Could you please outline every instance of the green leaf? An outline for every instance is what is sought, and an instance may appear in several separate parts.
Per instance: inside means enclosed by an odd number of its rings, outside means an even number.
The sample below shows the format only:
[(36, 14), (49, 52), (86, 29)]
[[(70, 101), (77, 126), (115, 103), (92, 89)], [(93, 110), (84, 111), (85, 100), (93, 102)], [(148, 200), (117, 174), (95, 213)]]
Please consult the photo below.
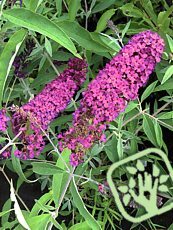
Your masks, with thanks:
[(107, 142), (104, 148), (107, 155), (110, 161), (115, 162), (117, 162), (119, 160), (117, 150), (117, 139), (115, 135), (114, 135), (111, 140)]
[(93, 8), (92, 13), (97, 13), (97, 12), (105, 10), (107, 8), (116, 2), (118, 0), (108, 0), (104, 1), (106, 0), (102, 0)]
[(20, 160), (19, 158), (15, 157), (14, 152), (14, 150), (17, 148), (13, 146), (11, 155), (12, 159), (12, 164), (15, 172), (17, 173), (21, 180), (22, 180), (28, 183), (32, 183), (38, 181), (36, 180), (32, 181), (27, 179), (24, 173), (23, 172), (21, 165)]
[(172, 78), (167, 81), (162, 85), (157, 86), (154, 91), (155, 92), (165, 90), (172, 90), (173, 88), (173, 79)]
[(173, 53), (173, 40), (167, 33), (166, 36), (168, 41), (169, 47), (172, 53)]
[(0, 109), (2, 102), (4, 89), (7, 78), (14, 60), (17, 53), (27, 33), (24, 29), (21, 29), (13, 34), (10, 38), (8, 42), (6, 44), (0, 56)]
[(164, 75), (162, 80), (161, 84), (165, 83), (173, 74), (173, 65), (169, 66)]
[(53, 127), (58, 126), (66, 124), (66, 123), (71, 121), (72, 119), (72, 115), (64, 115), (60, 117), (59, 117), (51, 122), (50, 126), (52, 127), (50, 128), (55, 128)]
[(147, 97), (148, 99), (148, 95), (149, 97), (154, 90), (158, 82), (158, 80), (154, 82), (147, 87), (143, 93), (141, 97), (141, 102), (143, 102)]
[(99, 20), (97, 24), (96, 32), (100, 32), (104, 30), (106, 28), (108, 20), (115, 14), (115, 9), (111, 9), (109, 10), (108, 10), (104, 13), (102, 15)]
[(154, 120), (154, 126), (156, 138), (158, 145), (160, 148), (163, 146), (163, 137), (162, 130), (157, 120)]
[(29, 5), (29, 9), (33, 11), (36, 11), (39, 6), (43, 1), (44, 0), (30, 0)]
[(87, 222), (86, 221), (84, 222), (78, 223), (69, 228), (69, 230), (92, 230), (91, 226), (90, 228)]
[(169, 16), (171, 15), (173, 10), (173, 6), (169, 7), (167, 11), (163, 11), (158, 14), (157, 25), (159, 26), (160, 30), (164, 31), (164, 33), (168, 33), (169, 32), (169, 28), (171, 20)]
[(121, 136), (119, 136), (117, 146), (117, 151), (119, 159), (123, 159), (123, 147), (122, 140)]
[(29, 10), (22, 8), (20, 9), (13, 9), (4, 11), (3, 16), (7, 19), (17, 25), (39, 33), (48, 37), (61, 45), (67, 49), (71, 52), (76, 56), (79, 57), (79, 56), (73, 43), (71, 40), (61, 28), (57, 25), (45, 17), (41, 15), (35, 13)]
[(101, 230), (101, 226), (99, 224), (90, 213), (86, 208), (84, 203), (83, 202), (83, 201), (77, 189), (76, 183), (75, 182), (74, 177), (73, 177), (71, 185), (71, 192), (73, 199), (73, 201), (75, 205), (78, 209), (80, 213), (86, 221), (89, 226), (94, 230)]
[(0, 212), (0, 217), (1, 217), (10, 212), (14, 210), (12, 209), (9, 210)]
[(131, 189), (135, 187), (136, 186), (136, 182), (134, 178), (132, 176), (129, 181), (129, 186)]
[[(2, 210), (2, 212), (6, 212), (6, 210), (11, 210), (11, 207), (12, 203), (10, 197), (4, 204)], [(1, 223), (2, 227), (7, 221), (8, 223), (9, 215), (10, 217), (10, 213), (9, 211), (7, 216), (7, 212), (5, 215), (1, 216)]]
[(148, 16), (156, 25), (157, 21), (157, 16), (153, 8), (152, 2), (149, 0), (145, 0), (141, 1), (142, 6), (147, 14), (147, 18)]
[(19, 222), (25, 229), (30, 230), (30, 226), (29, 228), (28, 224), (25, 219), (23, 215), (17, 200), (16, 197), (15, 192), (14, 190), (12, 181), (11, 180), (10, 189), (11, 193), (10, 194), (11, 201), (14, 202), (14, 209), (16, 217)]
[(135, 175), (137, 173), (137, 169), (136, 168), (131, 166), (127, 166), (126, 169), (130, 174)]
[[(106, 34), (103, 33), (99, 34), (101, 33), (92, 32), (91, 35), (94, 40), (99, 43), (106, 46), (110, 49), (109, 52), (111, 51), (115, 51), (111, 54), (114, 55), (121, 49), (121, 48), (116, 39)], [(103, 51), (102, 52), (103, 54)]]
[(63, 226), (62, 228), (61, 225), (52, 217), (51, 216), (51, 221), (58, 230), (63, 230)]
[[(52, 199), (52, 191), (48, 192), (50, 193), (46, 193), (40, 197), (40, 199), (38, 200), (40, 204), (44, 205), (49, 201)], [(31, 217), (36, 216), (37, 216), (41, 209), (40, 210), (40, 206), (37, 201), (34, 206), (33, 206), (29, 216)]]
[(170, 175), (161, 175), (159, 179), (159, 181), (161, 184), (166, 182), (168, 180), (169, 176)]
[(127, 32), (130, 26), (131, 22), (131, 19), (126, 25), (124, 29), (123, 28), (121, 37), (123, 38)]
[(0, 228), (0, 230), (10, 229), (10, 230), (15, 228), (15, 227), (18, 223), (17, 218), (16, 220), (9, 222), (4, 223), (2, 228)]
[(121, 7), (120, 8), (123, 12), (124, 15), (137, 18), (143, 18), (143, 14), (141, 10), (139, 10), (136, 6), (135, 7), (133, 3), (129, 3), (125, 4)]
[(56, 24), (63, 29), (70, 38), (75, 41), (81, 46), (87, 50), (90, 50), (94, 52), (107, 52), (111, 50), (105, 46), (100, 44), (93, 40), (90, 33), (81, 26), (76, 22), (62, 21), (64, 22), (57, 22)]
[(66, 172), (64, 171), (60, 168), (52, 164), (44, 162), (34, 162), (32, 163), (31, 163), (33, 167), (33, 172), (34, 172), (41, 175), (46, 175), (48, 176), (53, 175), (58, 173), (62, 173), (62, 174)]
[(145, 169), (144, 165), (143, 164), (140, 160), (137, 160), (137, 162), (136, 166), (139, 171), (144, 171)]
[(103, 149), (103, 146), (98, 144), (96, 144), (92, 147), (91, 152), (91, 156), (95, 156), (99, 154)]
[(162, 119), (160, 120), (164, 119), (162, 120), (167, 119), (173, 119), (173, 111), (169, 111), (171, 112), (160, 113), (158, 116), (158, 119)]
[(127, 106), (125, 110), (125, 113), (128, 113), (138, 106), (138, 103), (134, 102), (135, 101), (130, 101)]
[(143, 115), (143, 129), (145, 133), (149, 140), (150, 141), (157, 147), (158, 147), (157, 141), (156, 139), (154, 126), (153, 122), (147, 115)]
[(45, 36), (45, 48), (49, 55), (52, 57), (52, 47), (50, 42)]
[(173, 223), (170, 225), (168, 230), (173, 230)]
[[(56, 206), (58, 206), (60, 197), (66, 185), (67, 180), (68, 182), (69, 174), (65, 174), (59, 173), (53, 176), (52, 186), (53, 194), (53, 198)], [(57, 161), (56, 166), (62, 170), (65, 170), (66, 168), (64, 162), (62, 161), (64, 160), (70, 168), (69, 159), (71, 152), (69, 149), (63, 149), (65, 150), (61, 153), (63, 160), (60, 157), (59, 157)]]
[(125, 194), (123, 197), (123, 202), (126, 207), (129, 203), (131, 198), (130, 194)]
[(167, 186), (165, 185), (160, 185), (158, 188), (159, 191), (162, 192), (168, 192), (169, 191)]
[(58, 16), (60, 16), (62, 12), (62, 0), (55, 0), (56, 5), (56, 9), (58, 13)]
[(40, 215), (28, 218), (27, 221), (29, 225), (31, 228), (31, 230), (33, 229), (34, 230), (36, 228), (38, 230), (43, 230), (47, 229), (47, 226), (50, 220), (51, 216), (51, 214), (42, 214)]
[(70, 0), (69, 7), (69, 14), (68, 12), (70, 21), (74, 21), (76, 17), (77, 13), (78, 9), (79, 11), (80, 5), (81, 0)]
[(127, 193), (128, 191), (128, 186), (124, 185), (121, 186), (120, 187), (119, 185), (118, 190), (123, 193)]
[(154, 163), (153, 168), (153, 175), (154, 177), (158, 177), (160, 173), (160, 170)]

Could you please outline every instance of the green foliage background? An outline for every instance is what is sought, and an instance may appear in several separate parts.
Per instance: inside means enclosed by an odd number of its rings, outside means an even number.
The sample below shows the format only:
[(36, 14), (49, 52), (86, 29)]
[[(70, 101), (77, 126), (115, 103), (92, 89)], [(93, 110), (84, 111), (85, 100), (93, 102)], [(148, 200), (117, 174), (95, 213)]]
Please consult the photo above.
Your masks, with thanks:
[[(105, 186), (106, 193), (101, 195), (98, 191), (98, 185), (106, 182), (106, 173), (111, 164), (117, 161), (149, 147), (155, 147), (163, 150), (168, 156), (172, 165), (172, 149), (173, 113), (172, 109), (173, 95), (173, 16), (173, 6), (171, 1), (167, 0), (56, 0), (22, 0), (22, 9), (18, 1), (13, 5), (11, 0), (1, 0), (0, 8), (0, 105), (7, 108), (13, 104), (20, 106), (37, 93), (60, 72), (65, 69), (67, 60), (73, 56), (86, 58), (89, 68), (87, 79), (83, 87), (76, 95), (66, 110), (55, 120), (50, 124), (51, 132), (47, 134), (49, 142), (38, 159), (21, 161), (12, 155), (12, 159), (4, 160), (0, 162), (2, 173), (10, 183), (10, 178), (7, 177), (6, 170), (11, 170), (18, 175), (17, 181), (10, 184), (12, 198), (7, 199), (0, 213), (1, 221), (1, 229), (25, 229), (27, 225), (31, 229), (51, 229), (53, 225), (57, 229), (83, 230), (94, 229), (123, 229), (123, 218), (119, 212), (107, 186)], [(161, 61), (157, 66), (148, 83), (140, 92), (138, 100), (131, 102), (126, 109), (115, 121), (111, 122), (106, 133), (107, 139), (106, 144), (95, 144), (87, 155), (87, 159), (83, 165), (78, 166), (76, 170), (70, 174), (66, 172), (64, 161), (68, 164), (69, 150), (65, 150), (62, 154), (64, 160), (58, 157), (57, 141), (53, 134), (68, 128), (72, 120), (72, 113), (79, 104), (81, 92), (86, 88), (88, 84), (97, 74), (99, 69), (104, 67), (105, 63), (114, 56), (129, 39), (132, 35), (148, 29), (158, 32), (165, 41), (166, 47)], [(30, 64), (26, 67), (27, 78), (23, 80), (16, 79), (12, 65), (14, 58), (24, 50), (25, 42), (29, 38), (34, 39), (36, 45), (28, 60)], [(38, 200), (33, 201), (33, 206), (30, 211), (18, 193), (24, 183), (38, 183), (43, 193)], [(160, 226), (152, 220), (148, 220), (146, 223), (132, 224), (126, 229), (173, 229), (170, 221)], [(115, 182), (121, 185), (124, 171), (115, 176)], [(109, 29), (106, 22), (111, 19), (116, 27), (116, 31)], [(8, 139), (12, 141), (14, 137), (9, 126), (8, 133)], [(173, 194), (170, 189), (167, 193), (167, 198), (172, 199)], [(58, 61), (62, 65), (56, 66), (54, 61)], [(158, 162), (158, 167), (163, 171), (162, 165)], [(4, 143), (4, 137), (0, 137), (0, 142)]]

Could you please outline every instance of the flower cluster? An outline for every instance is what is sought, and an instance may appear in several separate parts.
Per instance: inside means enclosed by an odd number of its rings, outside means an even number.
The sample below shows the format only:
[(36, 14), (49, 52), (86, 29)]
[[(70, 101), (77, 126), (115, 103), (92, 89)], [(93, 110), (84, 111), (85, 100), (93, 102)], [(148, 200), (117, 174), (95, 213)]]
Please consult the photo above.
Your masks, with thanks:
[(27, 59), (31, 53), (35, 45), (36, 44), (32, 41), (34, 40), (27, 40), (26, 42), (26, 46), (23, 52), (21, 52), (21, 54), (17, 56), (16, 57), (13, 63), (14, 68), (14, 72), (15, 76), (19, 77), (17, 78), (22, 78), (26, 77), (27, 73), (23, 70), (28, 66), (29, 63)]
[(78, 165), (82, 160), (86, 149), (90, 148), (95, 141), (106, 141), (103, 132), (106, 128), (107, 123), (114, 120), (120, 113), (124, 111), (129, 101), (137, 99), (139, 88), (145, 85), (157, 62), (159, 62), (164, 49), (164, 42), (157, 33), (150, 31), (144, 31), (132, 37), (132, 38), (112, 60), (106, 65), (104, 69), (100, 71), (94, 80), (89, 84), (87, 89), (83, 94), (80, 107), (75, 111), (73, 121), (73, 126), (63, 134), (59, 134), (60, 141), (59, 144), (61, 151), (65, 146), (72, 150), (71, 163), (74, 166)]
[[(7, 149), (3, 151), (0, 155), (0, 160), (1, 160), (5, 159), (10, 158), (11, 154), (11, 148), (7, 148)], [(0, 150), (5, 146), (1, 145), (0, 145)]]
[(7, 122), (9, 121), (9, 117), (6, 116), (6, 111), (7, 110), (4, 109), (0, 110), (0, 132), (2, 132), (6, 131), (7, 127)]
[(22, 138), (24, 147), (22, 149), (15, 152), (16, 156), (25, 159), (29, 158), (33, 158), (35, 155), (39, 155), (42, 150), (44, 146), (44, 143), (42, 130), (47, 130), (49, 123), (59, 115), (59, 113), (65, 109), (78, 89), (81, 84), (85, 81), (87, 66), (85, 61), (80, 59), (75, 58), (68, 61), (68, 68), (55, 79), (45, 86), (45, 88), (33, 99), (19, 109), (14, 114), (12, 118), (13, 129), (15, 133), (22, 131), (21, 140)]

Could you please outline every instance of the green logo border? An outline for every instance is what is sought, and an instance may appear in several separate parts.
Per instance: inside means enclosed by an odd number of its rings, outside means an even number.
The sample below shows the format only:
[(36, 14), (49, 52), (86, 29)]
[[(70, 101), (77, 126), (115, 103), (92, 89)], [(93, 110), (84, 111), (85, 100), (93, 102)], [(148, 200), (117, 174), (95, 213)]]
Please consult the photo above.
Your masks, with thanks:
[(128, 163), (130, 161), (134, 161), (147, 155), (151, 153), (155, 153), (157, 154), (163, 159), (170, 174), (170, 176), (173, 182), (173, 170), (169, 161), (166, 155), (162, 150), (155, 148), (149, 148), (147, 149), (142, 151), (138, 153), (128, 157), (113, 164), (112, 164), (107, 173), (107, 180), (114, 197), (116, 204), (119, 210), (124, 217), (125, 218), (131, 222), (136, 223), (138, 223), (148, 219), (157, 215), (163, 214), (164, 213), (172, 209), (173, 207), (173, 202), (169, 204), (164, 207), (160, 208), (157, 212), (158, 213), (148, 214), (148, 213), (143, 215), (139, 217), (133, 217), (128, 214), (125, 209), (119, 197), (119, 194), (116, 188), (112, 179), (112, 175), (115, 170), (121, 165)]

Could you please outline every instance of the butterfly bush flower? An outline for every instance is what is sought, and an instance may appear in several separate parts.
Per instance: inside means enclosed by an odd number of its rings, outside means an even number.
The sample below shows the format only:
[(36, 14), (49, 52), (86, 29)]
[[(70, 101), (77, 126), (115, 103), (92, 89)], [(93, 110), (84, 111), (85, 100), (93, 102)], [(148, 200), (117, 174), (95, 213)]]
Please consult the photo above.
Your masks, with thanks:
[(75, 58), (68, 61), (68, 68), (55, 79), (46, 85), (44, 89), (33, 99), (24, 105), (15, 112), (12, 118), (13, 130), (15, 134), (22, 130), (21, 138), (23, 141), (23, 146), (21, 150), (14, 151), (16, 156), (25, 159), (32, 158), (36, 155), (39, 155), (45, 145), (42, 130), (46, 130), (51, 121), (55, 119), (67, 106), (70, 102), (75, 93), (79, 88), (86, 78), (87, 66), (85, 61), (77, 58)]
[(106, 128), (107, 123), (113, 121), (120, 113), (124, 111), (129, 101), (137, 99), (139, 88), (145, 85), (157, 62), (159, 62), (164, 49), (164, 42), (157, 33), (150, 31), (144, 31), (132, 37), (128, 44), (124, 46), (118, 54), (106, 65), (104, 69), (100, 71), (94, 80), (89, 84), (87, 89), (83, 94), (83, 98), (81, 101), (80, 107), (75, 111), (73, 118), (73, 126), (64, 133), (58, 135), (60, 140), (59, 145), (61, 151), (65, 146), (72, 150), (72, 153), (70, 159), (71, 165), (76, 166), (81, 163), (86, 150), (91, 147), (94, 142), (99, 141), (106, 141), (106, 138), (103, 132)]
[(29, 62), (28, 60), (27, 60), (34, 48), (35, 44), (33, 40), (29, 39), (26, 42), (25, 46), (26, 46), (23, 52), (21, 52), (21, 54), (17, 56), (16, 57), (13, 63), (14, 69), (14, 73), (16, 77), (21, 78), (25, 78), (27, 75), (27, 73), (23, 70), (28, 66)]
[(5, 109), (1, 109), (0, 112), (0, 132), (2, 132), (6, 131), (7, 127), (7, 122), (9, 121), (9, 117), (6, 116), (6, 110)]

